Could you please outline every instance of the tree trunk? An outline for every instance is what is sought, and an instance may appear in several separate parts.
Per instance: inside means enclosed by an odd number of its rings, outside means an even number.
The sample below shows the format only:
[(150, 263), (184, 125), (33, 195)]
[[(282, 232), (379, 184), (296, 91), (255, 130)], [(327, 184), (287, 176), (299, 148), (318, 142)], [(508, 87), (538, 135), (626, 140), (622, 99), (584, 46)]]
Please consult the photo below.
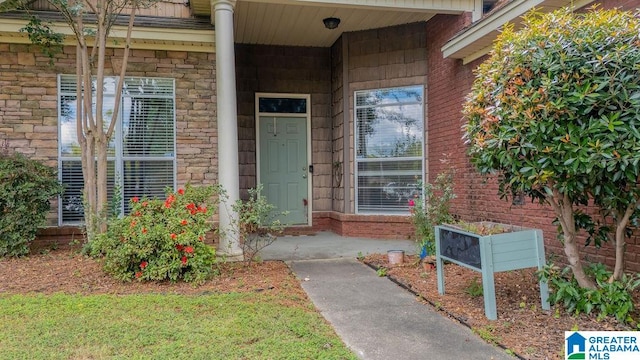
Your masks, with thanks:
[(592, 279), (587, 276), (582, 265), (578, 248), (576, 243), (577, 231), (576, 232), (573, 204), (567, 195), (561, 193), (550, 184), (554, 195), (548, 195), (547, 198), (557, 216), (563, 230), (564, 246), (564, 250), (571, 268), (574, 276), (580, 287), (591, 289), (596, 289), (596, 284)]
[(590, 278), (586, 274), (580, 259), (579, 251), (576, 242), (576, 236), (575, 232), (571, 234), (564, 231), (564, 250), (571, 268), (574, 276), (580, 287), (585, 288), (592, 289), (596, 288), (595, 282)]
[(84, 206), (85, 224), (88, 240), (91, 241), (96, 234), (95, 219), (95, 215), (97, 202), (95, 190), (96, 181), (95, 150), (95, 141), (92, 134), (84, 135), (84, 143), (82, 147), (82, 162), (84, 186), (83, 190), (84, 198)]
[(620, 225), (617, 226), (616, 231), (614, 242), (615, 250), (615, 262), (614, 271), (612, 275), (609, 280), (610, 283), (621, 279), (624, 272), (624, 266), (625, 268), (624, 259), (624, 252), (626, 245), (625, 240), (624, 227), (620, 227)]
[(97, 163), (97, 181), (96, 185), (97, 193), (96, 224), (96, 229), (99, 233), (103, 233), (107, 231), (108, 200), (107, 191), (108, 164), (107, 159), (107, 153), (108, 143), (103, 133), (96, 141)]
[[(628, 206), (622, 218), (616, 217), (616, 228), (614, 241), (615, 251), (615, 265), (613, 274), (609, 280), (611, 282), (621, 279), (624, 272), (625, 263), (624, 262), (624, 256), (626, 244), (625, 233), (626, 228), (632, 215), (638, 203), (633, 203)], [(619, 212), (613, 214), (619, 215)]]
[(80, 41), (77, 45), (76, 64), (76, 134), (81, 150), (81, 158), (83, 178), (84, 183), (83, 190), (83, 204), (85, 224), (87, 239), (90, 241), (95, 234), (95, 229), (93, 226), (93, 216), (96, 205), (95, 182), (96, 177), (94, 156), (95, 152), (95, 141), (91, 129), (88, 125), (88, 117), (90, 116), (91, 108), (87, 112), (86, 103), (82, 89), (85, 87), (85, 81), (84, 72), (86, 49)]
[[(84, 183), (83, 190), (84, 217), (88, 241), (92, 240), (96, 234), (103, 233), (107, 230), (107, 223), (109, 203), (107, 198), (108, 168), (107, 156), (108, 144), (117, 124), (131, 43), (131, 39), (136, 12), (143, 6), (152, 5), (151, 3), (129, 0), (118, 2), (107, 0), (83, 1), (72, 0), (52, 3), (69, 26), (76, 41), (76, 123), (76, 133), (81, 152), (82, 171)], [(112, 112), (111, 122), (105, 130), (105, 116), (104, 80), (114, 69), (105, 70), (107, 54), (112, 53), (107, 46), (111, 43), (110, 32), (117, 16), (129, 14), (122, 65), (121, 69), (115, 69), (119, 74), (113, 103), (107, 102), (112, 109), (106, 109)], [(95, 14), (95, 20), (91, 20), (88, 29), (84, 25), (86, 13)]]

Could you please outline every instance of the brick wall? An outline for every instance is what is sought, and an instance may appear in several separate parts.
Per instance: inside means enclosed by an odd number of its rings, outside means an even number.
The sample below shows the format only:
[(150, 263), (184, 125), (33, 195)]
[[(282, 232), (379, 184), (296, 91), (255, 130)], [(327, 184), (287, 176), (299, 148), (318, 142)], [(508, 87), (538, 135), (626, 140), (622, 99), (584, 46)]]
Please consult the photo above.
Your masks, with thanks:
[(625, 10), (632, 10), (640, 9), (640, 3), (636, 0), (605, 0), (603, 1), (599, 1), (603, 8), (607, 9), (614, 8), (619, 8)]
[[(57, 167), (57, 74), (75, 74), (75, 47), (65, 47), (63, 53), (56, 56), (55, 65), (50, 67), (47, 58), (40, 54), (34, 45), (0, 44), (0, 140), (7, 139), (11, 149), (26, 154), (31, 158), (41, 160), (50, 166)], [(128, 76), (170, 77), (176, 79), (177, 176), (179, 187), (188, 182), (209, 184), (217, 182), (217, 135), (215, 95), (215, 54), (187, 52), (132, 50), (128, 68)], [(112, 60), (107, 62), (107, 75), (113, 75), (112, 66), (118, 67), (122, 50), (108, 49), (108, 55)], [(48, 221), (50, 225), (57, 225), (57, 203), (53, 202)]]
[[(555, 216), (549, 207), (531, 203), (526, 199), (524, 205), (513, 205), (500, 199), (497, 195), (498, 189), (496, 179), (481, 177), (469, 162), (466, 153), (466, 147), (461, 138), (463, 121), (461, 113), (462, 105), (473, 81), (473, 69), (479, 65), (482, 59), (463, 66), (461, 60), (444, 59), (440, 50), (443, 45), (471, 20), (467, 16), (439, 15), (427, 22), (428, 82), (428, 121), (427, 132), (429, 150), (428, 159), (430, 181), (434, 180), (436, 175), (452, 165), (456, 170), (455, 179), (455, 192), (457, 196), (453, 203), (452, 211), (461, 218), (468, 221), (487, 220), (543, 229), (547, 254), (555, 253), (560, 254), (559, 260), (564, 258), (562, 246), (556, 237), (558, 232), (552, 222)], [(625, 258), (629, 270), (640, 271), (640, 242), (637, 235), (629, 239)], [(596, 249), (592, 246), (583, 249), (583, 256), (591, 260), (602, 261), (610, 265), (614, 262), (612, 245), (605, 244), (600, 250)], [(612, 0), (603, 2), (603, 7), (626, 6), (637, 5), (637, 1)], [(449, 162), (442, 162), (446, 158)]]
[(332, 124), (331, 115), (331, 89), (330, 48), (315, 48), (245, 45), (236, 45), (237, 94), (238, 98), (238, 118), (241, 196), (247, 196), (246, 190), (256, 186), (256, 165), (255, 92), (311, 94), (311, 119), (312, 161), (314, 168), (312, 183), (313, 189), (313, 211), (331, 210), (332, 148), (331, 135)]

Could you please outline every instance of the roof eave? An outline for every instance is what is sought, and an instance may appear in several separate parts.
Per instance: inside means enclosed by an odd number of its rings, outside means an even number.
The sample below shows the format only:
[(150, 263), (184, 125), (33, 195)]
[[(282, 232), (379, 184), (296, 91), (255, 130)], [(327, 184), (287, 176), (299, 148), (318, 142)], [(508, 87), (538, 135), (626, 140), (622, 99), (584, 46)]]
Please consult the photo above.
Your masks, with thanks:
[(498, 35), (502, 27), (507, 23), (513, 23), (516, 28), (520, 25), (522, 16), (528, 11), (534, 8), (538, 8), (543, 12), (548, 12), (564, 6), (572, 6), (576, 9), (581, 8), (593, 2), (595, 0), (579, 0), (575, 1), (567, 0), (514, 0), (494, 12), (474, 23), (448, 41), (441, 49), (444, 58), (462, 59), (464, 65), (469, 63), (485, 55), (489, 52), (494, 41)]
[[(214, 30), (212, 26), (197, 28), (173, 28), (153, 26), (136, 26), (132, 32), (131, 43), (131, 49), (191, 51), (212, 53), (215, 49), (215, 41)], [(27, 35), (20, 30), (27, 24), (27, 20), (17, 17), (0, 17), (0, 42), (26, 44), (31, 43)], [(114, 25), (110, 37), (113, 41), (108, 42), (108, 47), (117, 48), (125, 47), (123, 40), (126, 35), (126, 26)], [(53, 30), (65, 36), (64, 45), (70, 45), (76, 44), (73, 39), (75, 35), (66, 23), (58, 21), (52, 21)]]

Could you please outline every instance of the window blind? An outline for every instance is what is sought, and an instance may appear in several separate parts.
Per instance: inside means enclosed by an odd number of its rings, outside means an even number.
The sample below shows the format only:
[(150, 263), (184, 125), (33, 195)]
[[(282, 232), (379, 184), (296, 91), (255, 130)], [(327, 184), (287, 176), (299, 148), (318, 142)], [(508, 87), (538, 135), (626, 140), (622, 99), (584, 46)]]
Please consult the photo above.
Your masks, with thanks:
[(423, 91), (421, 86), (360, 91), (355, 94), (356, 117), (355, 121), (356, 171), (356, 213), (408, 213), (408, 200), (420, 195), (422, 187), (424, 135)]
[[(116, 126), (114, 135), (110, 141), (108, 153), (108, 187), (109, 201), (113, 200), (114, 191), (120, 191), (118, 198), (123, 200), (116, 206), (126, 213), (129, 209), (129, 199), (135, 196), (164, 197), (165, 189), (175, 187), (175, 86), (174, 79), (130, 77), (125, 78), (120, 109), (115, 110), (113, 104), (117, 77), (105, 78), (105, 129), (108, 125), (114, 111), (118, 111), (119, 122)], [(76, 127), (77, 100), (75, 75), (60, 75), (58, 99), (59, 107), (59, 137), (60, 179), (66, 190), (60, 201), (59, 220), (60, 224), (78, 223), (83, 220), (83, 180), (79, 146)], [(92, 90), (96, 90), (95, 80), (92, 84)]]

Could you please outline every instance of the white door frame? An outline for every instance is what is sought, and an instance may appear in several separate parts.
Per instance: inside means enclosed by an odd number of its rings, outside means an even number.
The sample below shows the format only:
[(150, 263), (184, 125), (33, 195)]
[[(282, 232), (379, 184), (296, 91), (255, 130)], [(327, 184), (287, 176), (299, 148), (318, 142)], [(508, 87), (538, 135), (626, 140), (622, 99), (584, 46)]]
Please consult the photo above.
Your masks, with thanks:
[[(276, 93), (255, 93), (255, 115), (256, 143), (256, 170), (257, 184), (261, 184), (260, 173), (261, 175), (260, 150), (260, 129), (259, 122), (261, 116), (284, 117), (306, 117), (307, 155), (307, 173), (308, 171), (308, 166), (312, 164), (311, 122), (311, 107), (310, 94)], [(281, 98), (302, 99), (306, 99), (306, 113), (265, 113), (259, 111), (259, 98)], [(312, 180), (313, 174), (308, 172), (307, 180), (308, 184), (307, 205), (307, 225), (312, 227), (312, 209), (313, 197)]]

